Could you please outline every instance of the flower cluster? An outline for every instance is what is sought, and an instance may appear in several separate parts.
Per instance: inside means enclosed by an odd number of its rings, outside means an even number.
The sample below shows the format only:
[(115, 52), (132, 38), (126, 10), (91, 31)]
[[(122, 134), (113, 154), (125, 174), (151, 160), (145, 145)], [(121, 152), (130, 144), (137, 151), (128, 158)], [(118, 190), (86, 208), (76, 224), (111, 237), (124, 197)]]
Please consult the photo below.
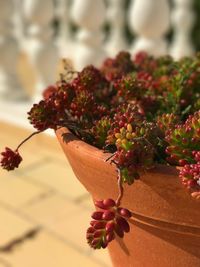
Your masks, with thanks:
[(160, 129), (164, 132), (165, 132), (170, 129), (174, 129), (175, 125), (179, 123), (180, 122), (180, 118), (175, 114), (171, 113), (172, 114), (165, 113), (163, 114), (162, 115), (157, 117), (157, 124)]
[(99, 69), (89, 65), (79, 72), (75, 72), (69, 69), (68, 73), (61, 75), (60, 81), (46, 88), (43, 94), (43, 100), (33, 106), (28, 113), (28, 118), (37, 131), (27, 138), (14, 150), (7, 148), (1, 154), (2, 158), (0, 164), (4, 169), (11, 170), (18, 167), (22, 159), (19, 153), (19, 148), (34, 135), (50, 128), (56, 130), (60, 127), (66, 127), (81, 139), (111, 154), (108, 159), (116, 168), (118, 175), (116, 175), (116, 183), (118, 183), (119, 193), (117, 200), (110, 200), (96, 201), (96, 207), (101, 209), (93, 213), (91, 225), (87, 232), (88, 243), (94, 248), (106, 247), (116, 236), (123, 237), (124, 233), (129, 231), (129, 225), (128, 220), (132, 214), (126, 209), (120, 207), (125, 183), (131, 185), (135, 180), (139, 179), (142, 173), (158, 164), (164, 164), (181, 166), (179, 177), (182, 183), (195, 199), (200, 199), (200, 63), (200, 54), (193, 58), (184, 58), (179, 61), (175, 61), (169, 56), (164, 56), (157, 59), (142, 52), (133, 57), (127, 52), (120, 52), (114, 59), (108, 58)]
[(189, 189), (196, 190), (200, 190), (200, 163), (196, 163), (198, 164), (187, 164), (181, 169), (180, 174), (180, 178), (182, 179), (182, 183)]
[(183, 123), (176, 125), (174, 129), (173, 128), (173, 127), (166, 132), (166, 141), (168, 142), (168, 146), (166, 149), (166, 153), (169, 154), (168, 161), (172, 164), (183, 166), (186, 164), (190, 163), (194, 163), (194, 157), (193, 152), (194, 150), (199, 151), (200, 151), (200, 111), (198, 111), (188, 117), (188, 119)]
[(122, 77), (124, 75), (133, 71), (135, 67), (133, 61), (132, 62), (131, 55), (127, 52), (120, 52), (114, 59), (110, 58), (106, 59), (101, 69), (103, 73), (108, 81), (113, 82), (118, 79)]
[(18, 167), (22, 160), (22, 158), (16, 149), (14, 152), (13, 150), (7, 147), (6, 147), (4, 152), (1, 153), (2, 157), (1, 161), (0, 161), (2, 168), (8, 170), (8, 171), (13, 170)]
[(129, 233), (130, 229), (129, 224), (127, 220), (132, 216), (131, 212), (127, 209), (118, 206), (116, 202), (112, 199), (104, 199), (106, 200), (95, 201), (95, 205), (99, 210), (94, 212), (91, 216), (93, 220), (90, 223), (91, 226), (88, 228), (86, 236), (88, 241), (89, 245), (95, 249), (100, 248), (106, 248), (109, 242), (115, 239), (116, 235), (123, 239), (124, 233)]

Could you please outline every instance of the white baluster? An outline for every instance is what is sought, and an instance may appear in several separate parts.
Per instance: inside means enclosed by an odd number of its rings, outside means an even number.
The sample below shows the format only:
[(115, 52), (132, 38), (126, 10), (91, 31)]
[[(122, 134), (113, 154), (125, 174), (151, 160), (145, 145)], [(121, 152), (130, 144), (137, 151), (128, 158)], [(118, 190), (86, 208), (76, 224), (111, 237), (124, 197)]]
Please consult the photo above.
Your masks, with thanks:
[(13, 25), (12, 20), (14, 13), (14, 0), (0, 0), (0, 91), (2, 96), (8, 100), (19, 100), (26, 99), (26, 95), (24, 90), (23, 90), (18, 78), (17, 71), (17, 67), (19, 59), (20, 54), (19, 53), (19, 49), (18, 44), (15, 37)]
[(170, 22), (169, 5), (168, 0), (132, 0), (129, 16), (129, 20), (132, 31), (138, 35), (137, 38), (132, 47), (132, 53), (136, 53), (139, 51), (145, 51), (153, 55), (158, 56), (167, 53), (167, 43), (164, 36), (167, 31), (169, 27)]
[(53, 37), (54, 33), (52, 24), (54, 17), (54, 0), (24, 0), (24, 15), (26, 20), (28, 24), (27, 33), (27, 52), (30, 57), (31, 62), (35, 70), (37, 81), (36, 90), (34, 98), (36, 100), (41, 98), (42, 91), (44, 90), (47, 85), (55, 83), (56, 74), (56, 70), (58, 62), (58, 56), (57, 49), (54, 43)]
[(106, 47), (107, 51), (110, 56), (115, 56), (119, 51), (123, 50), (127, 50), (128, 45), (125, 38), (125, 34), (124, 30), (125, 24), (125, 10), (124, 1), (122, 0), (109, 0), (109, 5), (107, 13), (107, 19), (110, 24), (110, 34)]
[(102, 44), (103, 40), (103, 34), (101, 29), (105, 20), (106, 11), (105, 6), (104, 0), (74, 0), (72, 8), (72, 19), (80, 28), (77, 35), (77, 39), (78, 43), (74, 50), (74, 58), (75, 68), (79, 70), (85, 66), (89, 64), (93, 64), (99, 66), (102, 62), (106, 55), (105, 51)]
[(23, 20), (22, 4), (22, 0), (14, 0), (15, 8), (14, 17), (13, 15), (14, 27), (14, 32), (20, 48), (23, 51), (25, 39), (25, 26), (26, 26)]
[(56, 16), (58, 20), (58, 24), (57, 43), (59, 48), (60, 56), (63, 57), (70, 57), (71, 55), (72, 38), (70, 28), (70, 14), (69, 16), (70, 1), (68, 0), (56, 0)]
[(174, 30), (174, 36), (170, 50), (170, 54), (175, 58), (178, 59), (184, 56), (192, 56), (194, 52), (194, 48), (191, 41), (191, 33), (195, 17), (194, 12), (192, 9), (193, 0), (174, 0), (175, 6), (173, 10), (172, 15), (171, 17)]

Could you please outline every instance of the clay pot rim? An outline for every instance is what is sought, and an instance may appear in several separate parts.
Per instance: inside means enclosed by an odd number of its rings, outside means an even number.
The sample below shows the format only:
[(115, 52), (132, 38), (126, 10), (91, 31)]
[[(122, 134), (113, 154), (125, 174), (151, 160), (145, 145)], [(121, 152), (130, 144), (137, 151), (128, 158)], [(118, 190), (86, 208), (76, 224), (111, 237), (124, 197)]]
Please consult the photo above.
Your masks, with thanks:
[[(83, 153), (92, 158), (93, 158), (106, 161), (106, 159), (112, 154), (103, 152), (103, 150), (89, 144), (83, 141), (73, 134), (68, 128), (64, 127), (63, 127), (56, 130), (56, 135), (60, 135), (63, 139), (63, 143), (72, 147), (72, 146), (77, 148), (75, 149), (84, 148)], [(177, 175), (178, 177), (178, 173), (181, 167), (179, 166), (175, 166), (160, 164), (155, 164), (154, 168), (148, 170), (148, 172), (155, 173), (159, 173), (161, 174), (166, 172), (167, 171), (169, 175)]]

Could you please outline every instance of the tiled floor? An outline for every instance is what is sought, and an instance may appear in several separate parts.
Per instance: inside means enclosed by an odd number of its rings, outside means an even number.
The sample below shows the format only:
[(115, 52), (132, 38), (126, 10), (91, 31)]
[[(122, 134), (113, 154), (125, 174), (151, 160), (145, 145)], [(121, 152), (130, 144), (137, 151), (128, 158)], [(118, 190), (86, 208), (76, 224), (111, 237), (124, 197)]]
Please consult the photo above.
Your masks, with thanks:
[[(89, 195), (76, 179), (55, 138), (48, 137), (44, 135), (40, 137), (36, 137), (29, 143), (24, 146), (21, 152), (24, 157), (24, 161), (19, 169), (13, 172), (7, 172), (0, 169), (0, 267), (105, 267), (111, 266), (107, 250), (99, 251), (94, 251), (89, 248), (85, 240), (85, 231), (88, 226), (92, 207), (92, 203)], [(22, 138), (23, 138), (29, 133), (24, 130), (0, 122), (0, 152), (7, 145), (14, 148)]]

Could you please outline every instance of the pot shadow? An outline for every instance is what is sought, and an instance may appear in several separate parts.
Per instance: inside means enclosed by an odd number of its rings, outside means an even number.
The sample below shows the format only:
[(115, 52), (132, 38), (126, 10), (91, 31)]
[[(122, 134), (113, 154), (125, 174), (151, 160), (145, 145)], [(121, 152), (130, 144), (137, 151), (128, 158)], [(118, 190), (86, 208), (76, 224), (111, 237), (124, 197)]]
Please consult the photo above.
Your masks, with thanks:
[(175, 247), (180, 249), (194, 256), (199, 259), (200, 259), (200, 236), (198, 236), (174, 232), (169, 231), (150, 226), (137, 221), (133, 219), (130, 219), (129, 222), (133, 225), (152, 235), (157, 237), (169, 243)]
[(62, 133), (62, 139), (63, 143), (67, 143), (66, 144), (72, 141), (77, 140), (77, 139), (74, 135), (74, 134), (67, 132), (69, 133)]
[(122, 238), (121, 238), (117, 236), (116, 235), (116, 240), (119, 245), (126, 255), (129, 256), (130, 255), (129, 251)]

